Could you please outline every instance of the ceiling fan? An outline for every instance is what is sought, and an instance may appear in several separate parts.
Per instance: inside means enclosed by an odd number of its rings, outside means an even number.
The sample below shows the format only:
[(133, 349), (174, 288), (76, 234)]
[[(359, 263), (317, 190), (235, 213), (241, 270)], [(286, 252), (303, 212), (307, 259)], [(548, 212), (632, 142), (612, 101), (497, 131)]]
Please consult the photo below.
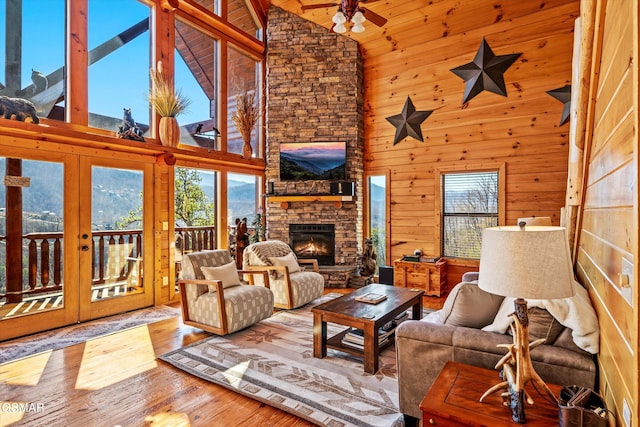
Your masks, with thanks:
[(360, 6), (360, 3), (372, 3), (380, 0), (341, 0), (337, 3), (325, 3), (305, 5), (301, 5), (302, 11), (313, 9), (333, 7), (337, 6), (338, 10), (332, 19), (333, 23), (332, 30), (337, 33), (343, 33), (347, 31), (346, 23), (350, 22), (354, 25), (350, 28), (352, 32), (360, 32), (364, 31), (363, 23), (368, 20), (381, 28), (387, 21), (387, 19), (365, 8)]

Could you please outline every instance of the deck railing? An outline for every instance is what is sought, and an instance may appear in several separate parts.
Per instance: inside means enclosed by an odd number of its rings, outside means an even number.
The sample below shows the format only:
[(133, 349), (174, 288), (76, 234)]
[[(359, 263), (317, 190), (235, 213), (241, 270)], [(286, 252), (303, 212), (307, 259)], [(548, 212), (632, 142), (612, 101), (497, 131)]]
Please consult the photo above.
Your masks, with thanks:
[[(135, 280), (136, 286), (142, 286), (142, 273), (143, 245), (142, 230), (102, 230), (92, 232), (92, 241), (88, 249), (92, 251), (92, 286)], [(52, 233), (30, 233), (23, 235), (23, 253), (27, 263), (23, 267), (22, 291), (12, 291), (13, 294), (29, 295), (59, 291), (63, 288), (64, 269), (63, 254), (63, 232)], [(215, 226), (202, 226), (200, 227), (176, 227), (175, 232), (177, 257), (186, 252), (217, 248)], [(0, 299), (7, 296), (6, 278), (0, 277)], [(0, 243), (6, 244), (5, 236), (0, 236)]]

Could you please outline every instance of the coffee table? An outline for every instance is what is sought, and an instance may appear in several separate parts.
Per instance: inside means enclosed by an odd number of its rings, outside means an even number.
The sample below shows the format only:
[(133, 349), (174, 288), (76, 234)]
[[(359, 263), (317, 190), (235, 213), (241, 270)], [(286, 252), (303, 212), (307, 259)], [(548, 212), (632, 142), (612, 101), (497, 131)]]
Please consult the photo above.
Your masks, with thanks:
[[(408, 289), (378, 284), (371, 284), (335, 299), (312, 308), (314, 319), (314, 357), (319, 358), (327, 357), (327, 347), (364, 358), (364, 372), (374, 374), (378, 371), (379, 353), (380, 349), (378, 331), (381, 327), (406, 310), (412, 307), (412, 319), (418, 319), (422, 318), (422, 298), (424, 291), (420, 289)], [(342, 339), (349, 329), (343, 331), (333, 337), (327, 338), (327, 322), (364, 330), (364, 351), (342, 345)], [(386, 299), (376, 304), (372, 304), (356, 301), (356, 298), (371, 292), (386, 295)]]

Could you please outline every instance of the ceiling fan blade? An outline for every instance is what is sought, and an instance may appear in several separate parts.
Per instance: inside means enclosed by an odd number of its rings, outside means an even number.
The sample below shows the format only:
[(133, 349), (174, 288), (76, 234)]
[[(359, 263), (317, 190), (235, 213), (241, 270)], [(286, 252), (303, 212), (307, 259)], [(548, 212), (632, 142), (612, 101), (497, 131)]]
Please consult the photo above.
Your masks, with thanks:
[(360, 7), (360, 9), (363, 13), (366, 19), (372, 23), (380, 27), (381, 27), (386, 24), (387, 20), (387, 19), (365, 8)]
[(360, 0), (361, 3), (367, 3), (365, 4), (372, 3), (379, 1), (381, 0)]
[(333, 7), (340, 6), (336, 3), (321, 3), (321, 4), (301, 5), (301, 9), (304, 11), (310, 9)]

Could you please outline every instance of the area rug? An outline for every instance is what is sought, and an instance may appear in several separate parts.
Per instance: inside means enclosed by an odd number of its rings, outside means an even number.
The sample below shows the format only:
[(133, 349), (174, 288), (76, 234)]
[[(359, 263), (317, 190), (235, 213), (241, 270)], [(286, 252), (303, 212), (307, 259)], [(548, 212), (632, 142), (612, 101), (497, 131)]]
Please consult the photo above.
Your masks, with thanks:
[(48, 331), (8, 341), (0, 342), (0, 364), (34, 355), (46, 351), (56, 350), (86, 341), (90, 339), (114, 333), (134, 327), (155, 322), (173, 317), (180, 316), (180, 309), (167, 306), (157, 306), (134, 311)]
[[(331, 427), (362, 426), (404, 426), (403, 418), (398, 409), (398, 393), (395, 349), (392, 344), (380, 354), (379, 371), (375, 374), (364, 373), (362, 360), (330, 349), (325, 359), (313, 358), (313, 317), (310, 310), (312, 306), (340, 295), (328, 294), (301, 309), (281, 312), (246, 329), (226, 336), (214, 336), (159, 356), (163, 360), (189, 373), (305, 419), (318, 425)], [(340, 332), (345, 327), (328, 324), (328, 336)]]

